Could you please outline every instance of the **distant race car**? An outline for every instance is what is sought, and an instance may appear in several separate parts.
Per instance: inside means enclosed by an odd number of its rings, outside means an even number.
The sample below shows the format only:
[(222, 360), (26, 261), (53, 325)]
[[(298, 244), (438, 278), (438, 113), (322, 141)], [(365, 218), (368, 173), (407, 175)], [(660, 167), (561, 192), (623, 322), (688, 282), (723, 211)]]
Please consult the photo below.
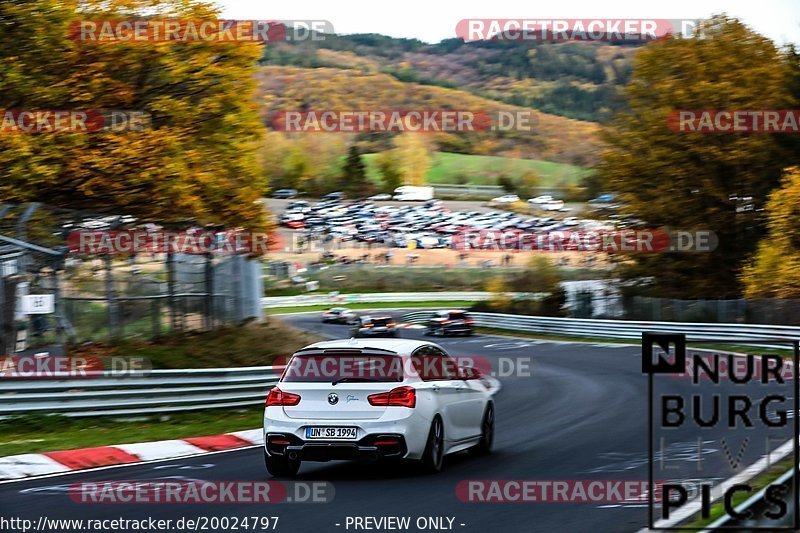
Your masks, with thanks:
[(372, 316), (363, 316), (359, 317), (355, 324), (352, 334), (353, 337), (365, 337), (382, 336), (393, 337), (397, 336), (397, 325), (394, 321), (391, 316), (381, 315), (376, 315)]
[(264, 453), (267, 470), (272, 476), (295, 476), (303, 461), (323, 461), (353, 459), (403, 459), (417, 461), (429, 472), (440, 472), (445, 455), (469, 449), (480, 454), (491, 453), (494, 433), (494, 404), (486, 382), (476, 369), (462, 367), (439, 346), (430, 342), (407, 339), (350, 339), (316, 343), (300, 350), (293, 355), (277, 385), (269, 391), (264, 416)]
[(468, 312), (461, 310), (444, 310), (435, 312), (428, 322), (426, 327), (425, 334), (443, 336), (454, 334), (472, 335), (474, 330), (474, 321), (471, 317)]
[(334, 307), (322, 313), (322, 322), (330, 322), (344, 324), (354, 324), (358, 319), (357, 314), (349, 309), (341, 307)]

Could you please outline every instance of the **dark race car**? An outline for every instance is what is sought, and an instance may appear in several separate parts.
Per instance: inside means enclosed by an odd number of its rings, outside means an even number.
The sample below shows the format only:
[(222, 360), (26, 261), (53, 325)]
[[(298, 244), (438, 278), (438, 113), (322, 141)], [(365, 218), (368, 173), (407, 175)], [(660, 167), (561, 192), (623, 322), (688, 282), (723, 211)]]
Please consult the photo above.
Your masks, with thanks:
[(355, 324), (352, 335), (354, 337), (365, 337), (376, 336), (393, 337), (397, 336), (397, 326), (392, 317), (383, 315), (376, 315), (372, 316), (361, 316)]
[(357, 322), (357, 315), (352, 311), (346, 308), (340, 307), (334, 307), (322, 313), (322, 322), (330, 322), (342, 324), (352, 324)]
[(472, 335), (474, 330), (474, 321), (466, 311), (460, 310), (445, 310), (435, 312), (433, 316), (429, 319), (425, 333), (432, 335), (444, 336), (454, 334)]

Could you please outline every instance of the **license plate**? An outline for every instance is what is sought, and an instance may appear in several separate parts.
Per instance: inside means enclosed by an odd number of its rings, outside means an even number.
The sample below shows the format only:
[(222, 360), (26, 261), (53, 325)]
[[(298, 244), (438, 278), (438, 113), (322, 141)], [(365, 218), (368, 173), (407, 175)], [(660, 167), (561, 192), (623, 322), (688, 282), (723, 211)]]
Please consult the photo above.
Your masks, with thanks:
[(357, 429), (354, 427), (308, 427), (306, 430), (306, 439), (355, 439), (357, 434)]

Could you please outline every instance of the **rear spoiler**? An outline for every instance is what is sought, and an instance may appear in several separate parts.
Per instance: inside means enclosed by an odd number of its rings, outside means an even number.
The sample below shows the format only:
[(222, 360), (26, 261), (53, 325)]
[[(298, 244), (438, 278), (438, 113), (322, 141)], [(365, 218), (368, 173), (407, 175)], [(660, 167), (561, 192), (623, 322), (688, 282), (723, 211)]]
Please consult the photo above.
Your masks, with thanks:
[(371, 347), (352, 347), (330, 348), (307, 347), (295, 352), (295, 354), (310, 355), (348, 355), (352, 354), (381, 355), (399, 355), (395, 351)]

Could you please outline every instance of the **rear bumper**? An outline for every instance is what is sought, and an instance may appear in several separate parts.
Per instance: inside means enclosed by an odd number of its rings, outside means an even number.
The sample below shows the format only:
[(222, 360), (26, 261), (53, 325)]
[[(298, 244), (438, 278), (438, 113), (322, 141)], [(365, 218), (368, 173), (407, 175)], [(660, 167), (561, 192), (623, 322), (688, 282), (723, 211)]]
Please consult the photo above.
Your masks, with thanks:
[(377, 337), (382, 336), (396, 336), (396, 328), (390, 328), (383, 330), (377, 330), (377, 331), (373, 328), (359, 328), (357, 331), (358, 335), (366, 337), (371, 336)]
[(369, 435), (357, 441), (305, 441), (290, 433), (268, 433), (265, 445), (268, 454), (272, 456), (286, 456), (294, 460), (324, 462), (332, 460), (374, 460), (396, 458), (403, 458), (407, 453), (407, 446), (403, 435), (397, 434), (377, 434)]
[(429, 325), (429, 330), (434, 331), (440, 329), (446, 334), (471, 333), (474, 331), (474, 327), (471, 325), (447, 325), (443, 326), (439, 325)]

